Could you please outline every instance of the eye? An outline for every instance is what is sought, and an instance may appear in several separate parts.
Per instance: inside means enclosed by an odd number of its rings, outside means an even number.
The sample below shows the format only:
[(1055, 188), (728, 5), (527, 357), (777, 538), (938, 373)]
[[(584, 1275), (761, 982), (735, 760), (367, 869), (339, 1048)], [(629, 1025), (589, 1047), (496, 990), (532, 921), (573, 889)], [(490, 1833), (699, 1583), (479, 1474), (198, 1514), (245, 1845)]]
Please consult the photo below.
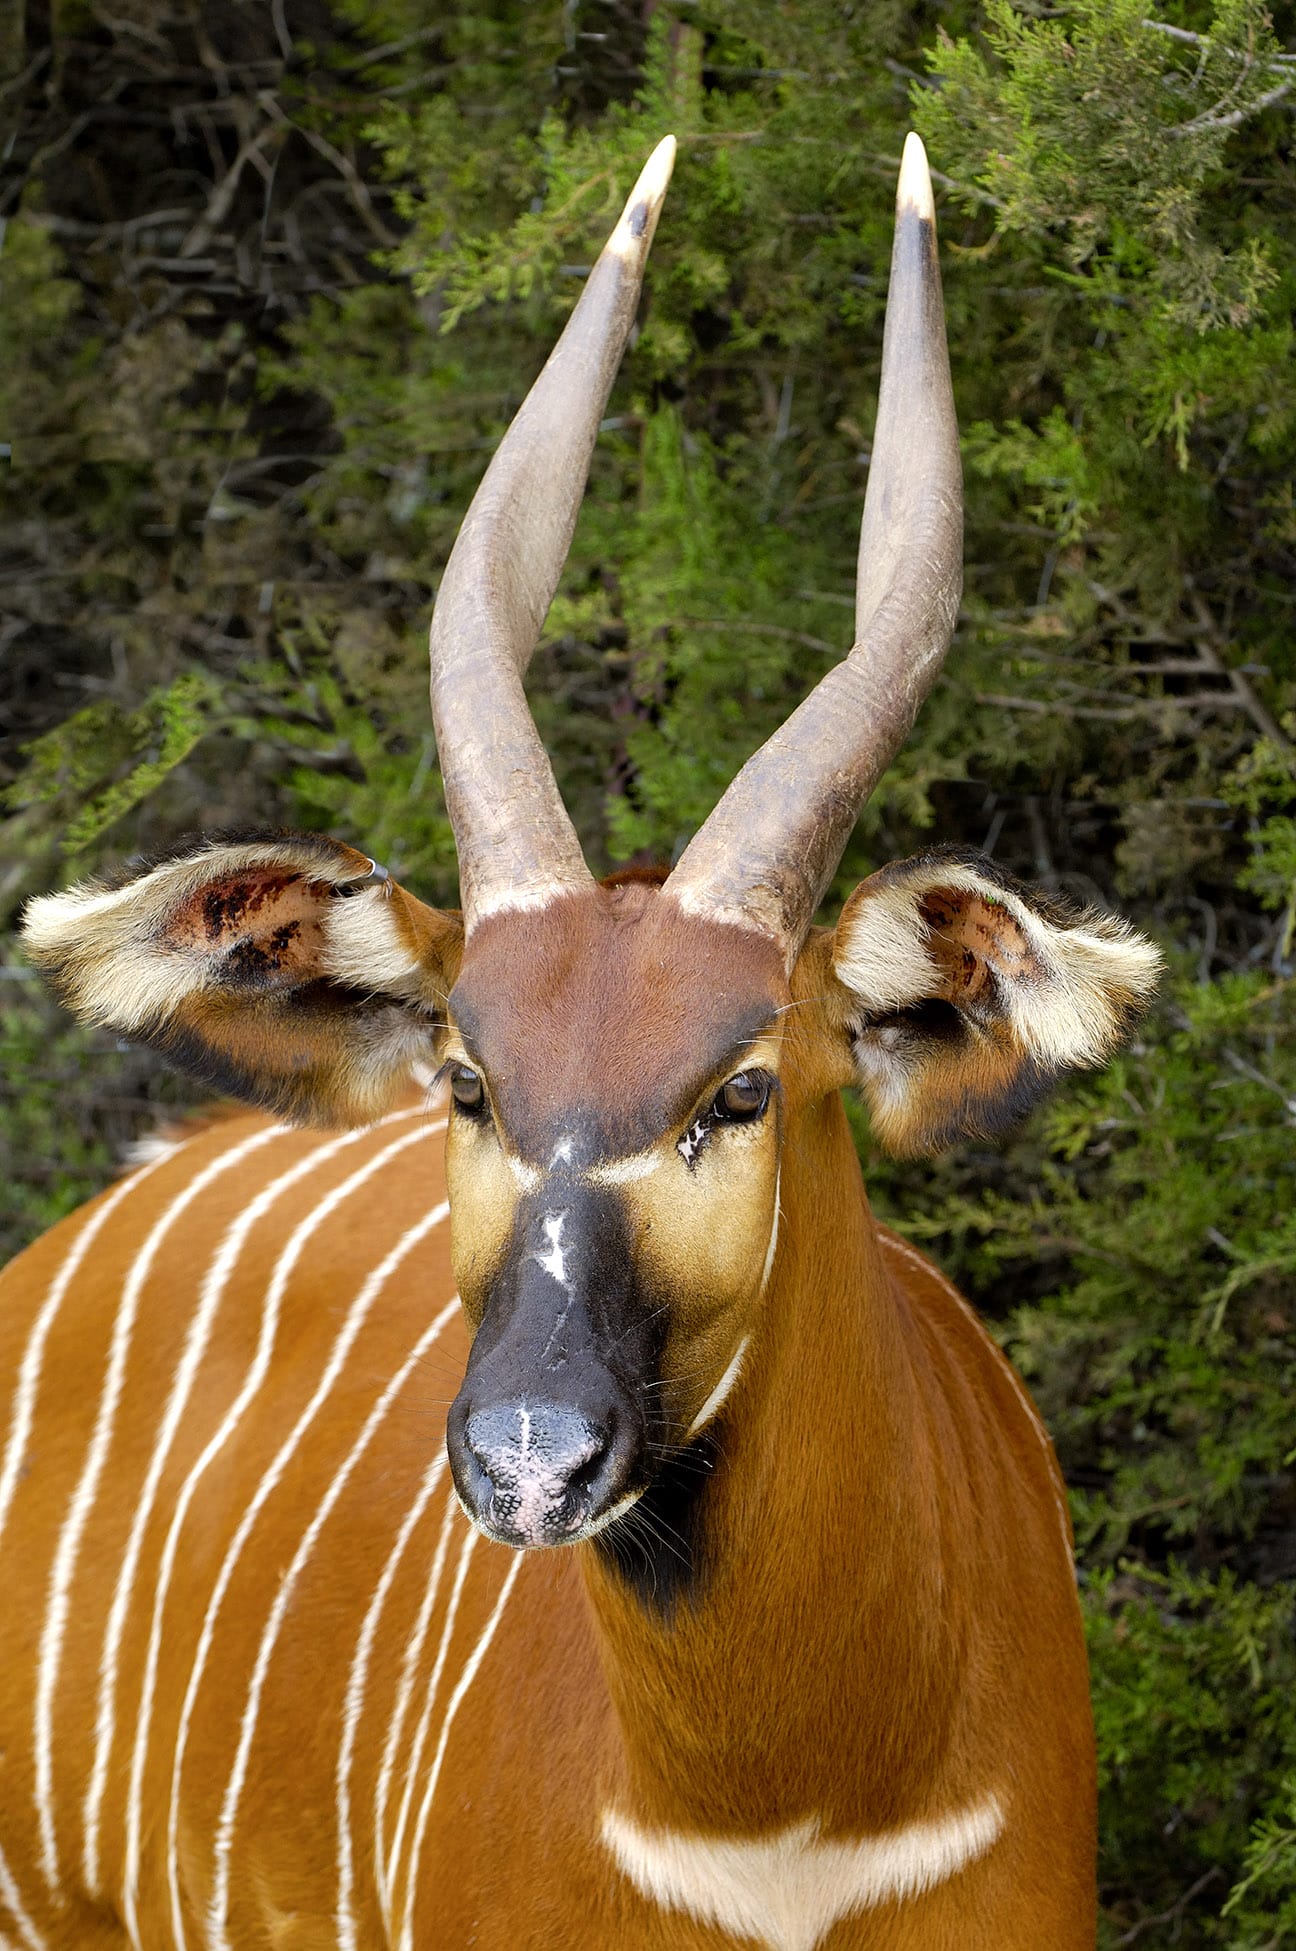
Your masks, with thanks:
[(718, 1092), (713, 1103), (712, 1112), (717, 1119), (728, 1122), (750, 1122), (761, 1116), (765, 1110), (769, 1099), (771, 1081), (767, 1073), (756, 1070), (739, 1072), (728, 1080)]
[(481, 1076), (468, 1065), (457, 1063), (452, 1066), (450, 1073), (450, 1090), (456, 1106), (469, 1115), (478, 1113), (484, 1108), (485, 1100), (484, 1086)]

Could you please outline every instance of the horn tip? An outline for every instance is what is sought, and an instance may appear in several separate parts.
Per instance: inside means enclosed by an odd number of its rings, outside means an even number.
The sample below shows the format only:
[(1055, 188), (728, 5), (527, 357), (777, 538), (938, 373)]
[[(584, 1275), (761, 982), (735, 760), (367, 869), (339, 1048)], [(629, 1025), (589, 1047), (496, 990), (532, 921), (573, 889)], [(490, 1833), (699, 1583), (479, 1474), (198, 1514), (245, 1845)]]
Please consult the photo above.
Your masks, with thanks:
[(935, 217), (934, 197), (925, 148), (919, 135), (911, 130), (905, 140), (897, 191), (897, 211), (899, 215), (911, 213), (923, 222), (934, 223)]
[(620, 254), (637, 256), (646, 251), (652, 237), (673, 169), (677, 148), (676, 137), (668, 135), (658, 143), (641, 172), (628, 201), (611, 243)]

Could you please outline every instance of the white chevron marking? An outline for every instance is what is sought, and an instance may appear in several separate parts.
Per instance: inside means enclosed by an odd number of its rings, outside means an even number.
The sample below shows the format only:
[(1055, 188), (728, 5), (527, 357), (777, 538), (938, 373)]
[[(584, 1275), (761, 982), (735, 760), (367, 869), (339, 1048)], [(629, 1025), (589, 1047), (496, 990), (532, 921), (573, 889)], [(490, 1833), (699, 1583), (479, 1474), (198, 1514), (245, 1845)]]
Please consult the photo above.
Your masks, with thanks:
[(772, 1836), (744, 1838), (642, 1829), (616, 1810), (604, 1811), (602, 1838), (625, 1876), (651, 1901), (774, 1951), (812, 1951), (839, 1921), (864, 1909), (917, 1895), (952, 1877), (991, 1848), (1005, 1826), (998, 1798), (991, 1794), (964, 1810), (936, 1822), (921, 1822), (856, 1842), (820, 1839), (818, 1819), (810, 1818)]

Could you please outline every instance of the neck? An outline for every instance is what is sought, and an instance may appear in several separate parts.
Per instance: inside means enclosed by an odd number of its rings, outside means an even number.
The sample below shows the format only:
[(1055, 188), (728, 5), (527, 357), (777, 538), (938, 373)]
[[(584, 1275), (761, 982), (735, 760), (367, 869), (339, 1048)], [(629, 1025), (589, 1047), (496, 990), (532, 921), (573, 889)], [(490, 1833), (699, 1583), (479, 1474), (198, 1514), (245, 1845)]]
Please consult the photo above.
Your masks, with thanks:
[(815, 1815), (828, 1827), (871, 1832), (890, 1828), (945, 1802), (946, 1761), (961, 1683), (963, 1624), (946, 1585), (950, 1539), (942, 1529), (931, 1463), (933, 1436), (917, 1380), (923, 1357), (911, 1319), (886, 1272), (839, 1097), (835, 1093), (801, 1125), (784, 1167), (779, 1251), (746, 1362), (715, 1436), (714, 1461), (687, 1513), (693, 1549), (691, 1575), (664, 1606), (606, 1552), (588, 1549), (584, 1566), (620, 1733), (614, 1793), (627, 1814), (650, 1825), (756, 1831)]

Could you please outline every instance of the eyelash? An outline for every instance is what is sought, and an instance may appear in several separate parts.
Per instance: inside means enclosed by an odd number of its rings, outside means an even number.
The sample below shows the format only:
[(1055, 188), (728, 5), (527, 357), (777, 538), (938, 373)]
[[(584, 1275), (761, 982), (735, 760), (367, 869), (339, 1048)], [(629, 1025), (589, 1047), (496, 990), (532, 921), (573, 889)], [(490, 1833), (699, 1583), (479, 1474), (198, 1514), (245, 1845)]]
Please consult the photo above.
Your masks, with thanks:
[[(774, 1083), (773, 1078), (765, 1071), (755, 1069), (734, 1074), (718, 1089), (705, 1112), (695, 1119), (675, 1146), (690, 1170), (703, 1146), (717, 1128), (725, 1125), (757, 1123), (767, 1110)], [(730, 1087), (740, 1083), (757, 1083), (760, 1093), (758, 1101), (745, 1111), (726, 1110), (722, 1101)]]

